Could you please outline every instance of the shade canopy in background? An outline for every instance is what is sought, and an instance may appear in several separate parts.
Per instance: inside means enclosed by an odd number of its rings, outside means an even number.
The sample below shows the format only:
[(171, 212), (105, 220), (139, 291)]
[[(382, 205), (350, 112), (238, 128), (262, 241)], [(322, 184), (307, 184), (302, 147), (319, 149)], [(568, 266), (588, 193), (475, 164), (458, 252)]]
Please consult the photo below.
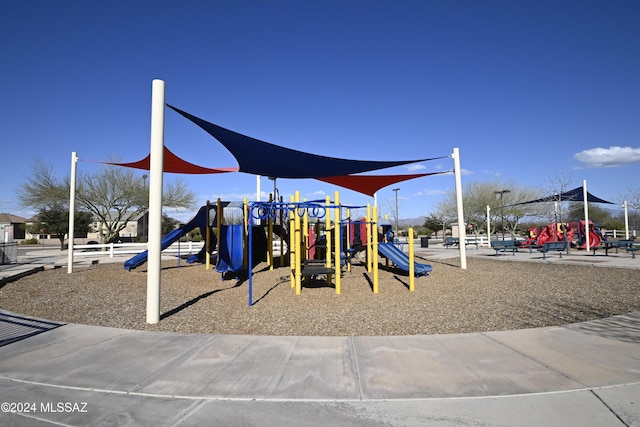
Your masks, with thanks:
[[(574, 189), (533, 200), (510, 205), (508, 206), (515, 206), (527, 204), (546, 202), (557, 202), (566, 201), (585, 202), (583, 187), (578, 187)], [(587, 191), (587, 202), (590, 203), (615, 204), (595, 196)]]

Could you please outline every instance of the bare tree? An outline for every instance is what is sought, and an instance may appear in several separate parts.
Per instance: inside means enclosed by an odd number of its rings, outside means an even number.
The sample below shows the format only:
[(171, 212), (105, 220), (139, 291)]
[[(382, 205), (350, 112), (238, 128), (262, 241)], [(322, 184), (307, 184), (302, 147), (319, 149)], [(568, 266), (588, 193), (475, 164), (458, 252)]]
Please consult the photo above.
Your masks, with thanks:
[(628, 194), (626, 201), (627, 200), (628, 207), (629, 207), (635, 210), (640, 210), (640, 187), (638, 187), (628, 186), (627, 188)]
[[(511, 233), (515, 231), (520, 220), (524, 217), (538, 214), (539, 208), (533, 204), (520, 204), (538, 197), (540, 193), (537, 189), (525, 188), (511, 181), (495, 180), (490, 182), (477, 182), (473, 181), (466, 183), (463, 189), (463, 214), (466, 224), (473, 224), (472, 232), (478, 235), (486, 231), (487, 207), (489, 207), (489, 213), (492, 225), (492, 233), (496, 230), (497, 224), (502, 225), (504, 217), (504, 229)], [(456, 215), (457, 209), (455, 192), (451, 190), (443, 200), (436, 205), (435, 217), (445, 219), (449, 222), (458, 220)]]
[(561, 171), (556, 173), (555, 177), (549, 177), (547, 191), (552, 193), (553, 195), (557, 195), (557, 201), (546, 203), (546, 212), (549, 222), (563, 222), (563, 219), (566, 215), (564, 211), (563, 203), (569, 200), (563, 200), (561, 196), (564, 192), (568, 191), (573, 184), (573, 178), (572, 174), (567, 174), (563, 171)]
[[(148, 190), (143, 179), (134, 170), (105, 164), (95, 172), (78, 176), (76, 188), (76, 197), (78, 202), (104, 225), (104, 233), (100, 236), (103, 243), (118, 237), (120, 231), (125, 228), (128, 220), (139, 215), (148, 209)], [(68, 207), (70, 188), (70, 177), (60, 178), (55, 176), (53, 168), (38, 159), (33, 166), (31, 175), (17, 192), (21, 205), (39, 210), (43, 207), (50, 207), (63, 205)], [(163, 193), (163, 206), (174, 208), (194, 208), (194, 195), (181, 180), (166, 183)]]

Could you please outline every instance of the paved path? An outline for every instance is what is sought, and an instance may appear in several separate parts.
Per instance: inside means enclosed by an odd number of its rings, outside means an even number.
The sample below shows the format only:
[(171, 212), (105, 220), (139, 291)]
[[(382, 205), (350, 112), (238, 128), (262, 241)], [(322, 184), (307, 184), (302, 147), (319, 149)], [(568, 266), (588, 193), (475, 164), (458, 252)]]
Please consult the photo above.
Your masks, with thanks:
[[(78, 425), (222, 426), (321, 425), (352, 426), (640, 426), (640, 312), (562, 327), (469, 334), (387, 337), (286, 337), (199, 335), (146, 332), (50, 322), (0, 310), (0, 399), (22, 412), (0, 412), (0, 424), (20, 426)], [(450, 257), (444, 249), (424, 249), (422, 253), (431, 257)], [(468, 256), (489, 256), (485, 250), (468, 249)], [(610, 266), (618, 266), (615, 257), (607, 257)], [(495, 257), (507, 262), (511, 254)], [(544, 262), (561, 262), (552, 258)]]

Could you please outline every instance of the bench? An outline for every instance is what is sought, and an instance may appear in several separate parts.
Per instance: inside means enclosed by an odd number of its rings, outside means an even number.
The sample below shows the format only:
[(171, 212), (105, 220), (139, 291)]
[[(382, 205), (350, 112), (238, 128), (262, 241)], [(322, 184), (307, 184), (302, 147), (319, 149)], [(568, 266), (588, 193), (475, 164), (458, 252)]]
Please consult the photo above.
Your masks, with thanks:
[(519, 242), (515, 240), (497, 240), (491, 242), (491, 248), (496, 251), (496, 257), (501, 252), (511, 251), (513, 256), (519, 248)]
[(562, 259), (562, 252), (567, 250), (567, 241), (556, 241), (554, 242), (545, 242), (541, 248), (537, 249), (537, 251), (543, 253), (543, 259), (546, 259), (546, 253), (552, 251), (560, 252), (559, 253)]
[[(448, 248), (450, 246), (458, 246), (459, 244), (459, 238), (455, 237), (446, 237), (443, 243), (444, 246)], [(465, 245), (475, 245), (477, 250), (479, 247), (480, 242), (474, 237), (470, 237), (465, 239)]]
[(616, 249), (616, 253), (618, 249), (619, 248), (624, 249), (628, 252), (632, 252), (632, 258), (635, 258), (635, 252), (639, 250), (640, 250), (640, 242), (638, 242), (634, 240), (619, 240), (615, 242), (614, 242)]
[(634, 244), (630, 245), (625, 248), (627, 252), (631, 252), (632, 254), (632, 258), (636, 259), (635, 258), (635, 252), (639, 250), (640, 248), (640, 244), (638, 244), (632, 245)]
[(476, 249), (479, 249), (480, 241), (474, 237), (470, 237), (465, 239), (465, 245), (475, 245)]
[(446, 237), (443, 243), (444, 246), (448, 248), (450, 246), (458, 246), (459, 244), (459, 238), (451, 237)]
[(605, 256), (608, 256), (608, 253), (610, 249), (616, 249), (616, 254), (617, 252), (619, 247), (618, 242), (602, 241), (601, 241), (599, 245), (590, 247), (591, 252), (592, 251), (594, 256), (596, 255), (596, 251), (600, 250), (604, 250), (605, 252)]

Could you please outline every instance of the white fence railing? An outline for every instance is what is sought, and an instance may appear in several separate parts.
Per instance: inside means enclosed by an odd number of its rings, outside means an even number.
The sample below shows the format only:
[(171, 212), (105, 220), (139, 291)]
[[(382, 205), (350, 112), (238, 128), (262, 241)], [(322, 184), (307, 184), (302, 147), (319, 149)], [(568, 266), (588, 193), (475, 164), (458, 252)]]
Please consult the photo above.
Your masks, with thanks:
[[(608, 237), (618, 238), (622, 238), (622, 239), (626, 237), (626, 231), (624, 230), (602, 230), (606, 235)], [(632, 239), (633, 238), (637, 237), (637, 233), (635, 229), (630, 229), (629, 231), (629, 235)]]
[[(147, 243), (111, 243), (109, 244), (100, 244), (78, 245), (74, 245), (74, 256), (86, 256), (107, 255), (111, 258), (117, 255), (138, 254), (148, 249)], [(199, 252), (204, 245), (204, 242), (190, 242), (177, 242), (162, 251), (165, 253), (170, 253), (178, 255), (190, 255)]]

